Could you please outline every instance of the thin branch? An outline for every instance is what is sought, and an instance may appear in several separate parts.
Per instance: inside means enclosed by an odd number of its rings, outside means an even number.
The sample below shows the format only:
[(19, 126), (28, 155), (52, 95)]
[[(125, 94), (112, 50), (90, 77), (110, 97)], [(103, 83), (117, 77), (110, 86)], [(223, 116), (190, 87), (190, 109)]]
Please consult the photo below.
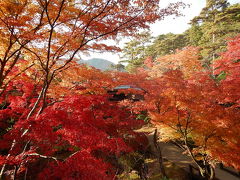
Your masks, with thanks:
[(46, 156), (36, 153), (30, 153), (32, 154), (27, 154), (24, 156), (36, 156), (46, 159), (52, 159), (58, 162), (58, 159), (55, 157), (50, 156)]
[(8, 69), (7, 72), (6, 70), (4, 76), (3, 74), (3, 78), (4, 80), (11, 71), (19, 59), (21, 52), (20, 50), (14, 59), (12, 63)]
[(55, 19), (52, 24), (54, 26), (57, 21), (59, 18), (61, 14), (63, 7), (63, 6), (65, 2), (65, 0), (62, 0), (58, 13), (56, 18)]

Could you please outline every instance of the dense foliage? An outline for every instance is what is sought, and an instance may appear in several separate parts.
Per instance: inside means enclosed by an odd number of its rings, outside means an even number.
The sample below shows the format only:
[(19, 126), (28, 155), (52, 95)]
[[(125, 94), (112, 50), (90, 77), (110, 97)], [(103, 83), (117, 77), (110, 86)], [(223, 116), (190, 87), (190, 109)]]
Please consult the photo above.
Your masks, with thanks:
[(174, 3), (165, 8), (159, 7), (159, 0), (139, 0), (135, 1), (115, 0), (82, 1), (74, 0), (10, 0), (8, 1), (0, 1), (0, 32), (1, 36), (0, 55), (0, 95), (1, 113), (0, 126), (1, 130), (0, 139), (0, 178), (21, 179), (112, 179), (119, 173), (121, 169), (117, 160), (119, 156), (136, 149), (136, 143), (139, 138), (133, 130), (139, 127), (144, 122), (135, 118), (129, 107), (121, 107), (116, 103), (110, 102), (106, 92), (113, 87), (115, 83), (111, 74), (103, 73), (95, 69), (90, 69), (73, 62), (79, 60), (80, 53), (86, 53), (93, 50), (100, 51), (119, 51), (118, 47), (108, 45), (104, 40), (111, 39), (115, 40), (122, 36), (135, 36), (138, 29), (146, 29), (158, 19), (170, 15), (179, 15), (178, 8), (184, 3)]
[(138, 82), (138, 86), (142, 88), (147, 92), (144, 97), (144, 101), (135, 103), (134, 108), (135, 112), (147, 110), (153, 124), (158, 128), (161, 133), (162, 141), (170, 141), (174, 140), (182, 146), (197, 165), (202, 175), (208, 179), (214, 178), (214, 168), (216, 163), (220, 162), (238, 169), (240, 168), (240, 160), (239, 158), (240, 148), (239, 144), (240, 140), (239, 128), (240, 123), (239, 119), (240, 115), (239, 106), (239, 70), (240, 38), (239, 36), (228, 43), (228, 50), (221, 54), (221, 58), (213, 62), (213, 72), (203, 68), (200, 63), (198, 50), (193, 48), (187, 48), (175, 54), (165, 56), (154, 62), (149, 59), (145, 60), (145, 69), (141, 69), (142, 78), (142, 82)]
[[(162, 141), (176, 141), (183, 147), (199, 169), (202, 176), (208, 179), (213, 179), (215, 165), (220, 162), (240, 170), (240, 136), (239, 132), (240, 124), (240, 94), (239, 89), (240, 35), (228, 41), (227, 50), (212, 59), (212, 65), (208, 64), (210, 68), (204, 68), (201, 59), (208, 58), (203, 52), (208, 49), (199, 43), (201, 38), (209, 37), (205, 33), (204, 27), (211, 21), (207, 18), (223, 18), (224, 23), (238, 15), (238, 5), (230, 6), (224, 1), (219, 1), (215, 4), (209, 0), (207, 5), (213, 12), (205, 8), (195, 22), (203, 21), (194, 27), (201, 31), (193, 42), (200, 47), (189, 46), (186, 36), (169, 34), (160, 36), (153, 44), (148, 47), (150, 34), (137, 35), (134, 31), (140, 28), (147, 29), (149, 24), (166, 15), (179, 14), (177, 10), (181, 3), (171, 4), (165, 9), (160, 9), (158, 0), (117, 1), (113, 0), (86, 1), (64, 0), (36, 0), (32, 1), (22, 0), (12, 0), (8, 1), (0, 1), (0, 31), (1, 35), (0, 64), (0, 179), (118, 179), (123, 172), (133, 169), (137, 170), (142, 179), (146, 178), (146, 171), (144, 162), (145, 152), (148, 146), (148, 140), (144, 134), (136, 131), (148, 122), (155, 127), (154, 139), (156, 147), (160, 150), (157, 141), (157, 132), (161, 133)], [(130, 36), (135, 36), (143, 39), (131, 42), (125, 57), (130, 58), (134, 65), (130, 70), (138, 73), (112, 72), (104, 72), (75, 63), (79, 53), (93, 50), (112, 51), (119, 51), (117, 47), (107, 45), (101, 40), (116, 39), (119, 35)], [(122, 101), (112, 101), (110, 92), (122, 95), (126, 98)], [(123, 161), (130, 161), (135, 158), (139, 158), (136, 165), (125, 167)], [(166, 49), (162, 44), (168, 44)], [(233, 32), (237, 32), (234, 25)], [(159, 154), (159, 162), (162, 162)]]

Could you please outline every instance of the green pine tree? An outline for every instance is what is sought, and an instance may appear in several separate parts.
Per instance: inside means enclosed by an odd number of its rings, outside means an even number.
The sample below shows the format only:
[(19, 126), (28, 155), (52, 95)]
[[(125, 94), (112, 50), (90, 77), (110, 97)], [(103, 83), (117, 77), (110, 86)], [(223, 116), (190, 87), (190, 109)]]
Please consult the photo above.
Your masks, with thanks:
[(201, 52), (203, 59), (203, 64), (208, 67), (211, 63), (213, 61), (219, 56), (219, 52), (224, 51), (226, 47), (226, 43), (229, 38), (236, 36), (236, 34), (240, 33), (240, 28), (239, 24), (240, 20), (239, 16), (240, 14), (239, 4), (231, 5), (225, 0), (207, 0), (205, 9), (204, 7), (200, 14), (200, 15), (194, 18), (191, 22), (192, 26), (188, 32), (189, 41), (191, 45), (197, 45), (202, 48)]

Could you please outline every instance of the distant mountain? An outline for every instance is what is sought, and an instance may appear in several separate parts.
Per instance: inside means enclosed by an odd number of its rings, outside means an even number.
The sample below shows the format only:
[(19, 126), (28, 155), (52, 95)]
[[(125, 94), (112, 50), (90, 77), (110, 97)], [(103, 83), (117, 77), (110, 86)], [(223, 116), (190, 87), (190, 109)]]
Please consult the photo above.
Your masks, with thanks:
[(91, 58), (93, 59), (85, 60), (81, 60), (78, 62), (84, 64), (95, 67), (96, 68), (104, 71), (107, 70), (113, 70), (112, 65), (116, 65), (115, 64), (105, 59), (97, 58)]

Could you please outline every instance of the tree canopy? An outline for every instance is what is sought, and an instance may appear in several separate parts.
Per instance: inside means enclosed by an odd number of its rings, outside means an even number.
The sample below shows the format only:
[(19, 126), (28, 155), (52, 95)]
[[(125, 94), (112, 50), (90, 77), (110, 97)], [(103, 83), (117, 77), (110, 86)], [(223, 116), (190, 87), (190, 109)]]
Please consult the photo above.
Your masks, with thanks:
[[(240, 94), (239, 90), (240, 36), (228, 39), (225, 51), (225, 35), (230, 37), (239, 32), (239, 4), (229, 6), (226, 1), (207, 1), (207, 6), (188, 31), (177, 35), (171, 33), (153, 38), (149, 32), (140, 33), (136, 30), (147, 30), (150, 24), (168, 15), (179, 15), (179, 8), (183, 3), (172, 3), (167, 7), (162, 9), (159, 5), (159, 0), (13, 0), (5, 1), (1, 0), (0, 5), (0, 159), (0, 179), (80, 179), (84, 180), (95, 179), (119, 179), (133, 169), (141, 179), (148, 179), (148, 174), (146, 164), (147, 152), (153, 153), (160, 166), (162, 177), (169, 175), (164, 172), (163, 161), (159, 144), (157, 131), (161, 133), (161, 142), (175, 141), (184, 149), (205, 179), (214, 179), (214, 170), (217, 162), (240, 170), (240, 136), (239, 132), (240, 124)], [(104, 72), (78, 63), (81, 54), (94, 50), (117, 52), (120, 48), (106, 44), (108, 39), (117, 40), (122, 37), (134, 37), (133, 41), (129, 42), (124, 50), (124, 57), (129, 63), (128, 70), (132, 72), (108, 71)], [(145, 125), (154, 127), (154, 142), (159, 154), (154, 154), (149, 148), (149, 138), (138, 130)], [(124, 97), (120, 100), (112, 98), (114, 95)], [(115, 67), (120, 69), (123, 65), (119, 64)]]

